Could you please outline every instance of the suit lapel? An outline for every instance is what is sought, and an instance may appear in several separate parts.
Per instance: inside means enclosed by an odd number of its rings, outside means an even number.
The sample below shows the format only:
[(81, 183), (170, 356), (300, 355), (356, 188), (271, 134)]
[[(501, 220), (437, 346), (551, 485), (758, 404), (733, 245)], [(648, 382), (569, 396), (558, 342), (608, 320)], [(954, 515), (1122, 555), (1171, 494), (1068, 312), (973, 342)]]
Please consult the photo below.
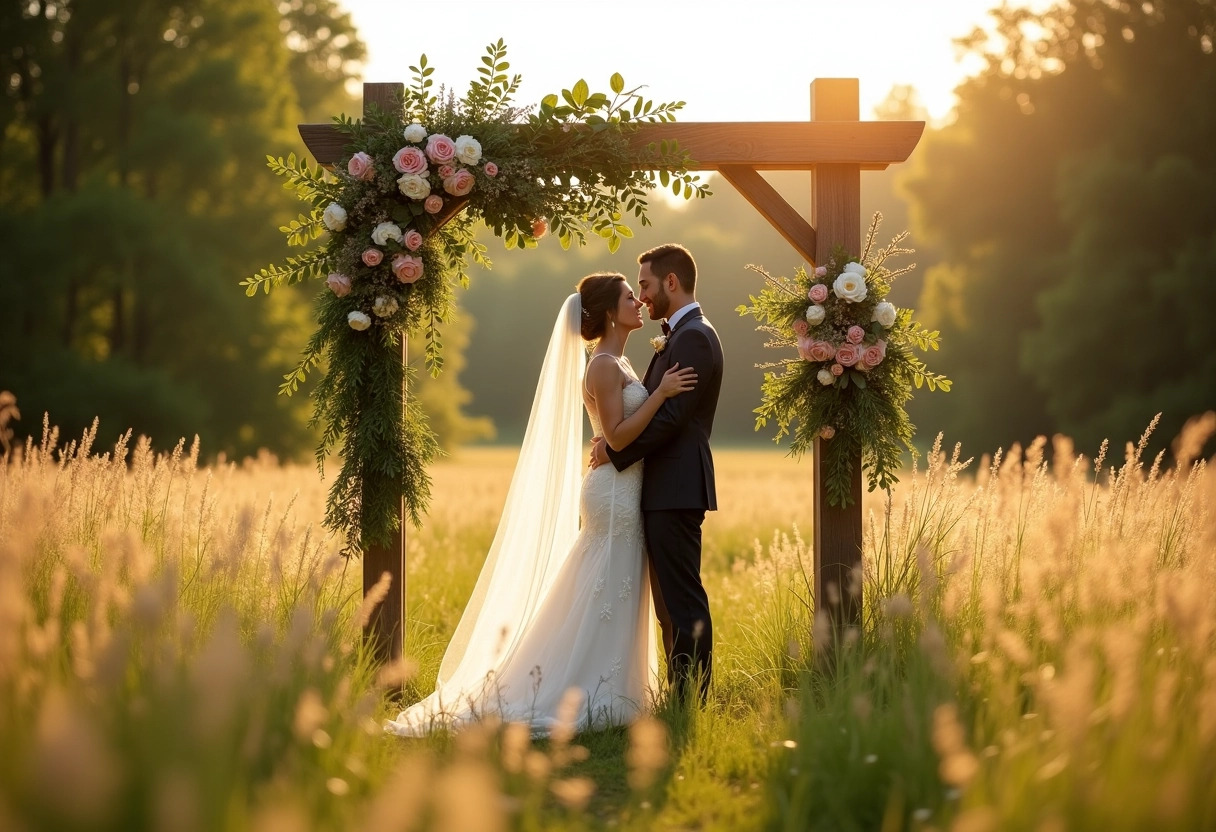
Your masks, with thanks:
[(650, 382), (653, 370), (659, 358), (660, 353), (657, 350), (652, 357), (643, 377), (643, 383), (649, 392), (653, 392)]
[[(656, 368), (662, 365), (660, 372), (665, 372), (669, 363), (662, 356), (666, 351), (666, 347), (662, 352), (656, 351), (649, 364), (643, 379), (643, 383), (649, 391), (653, 392), (658, 382), (656, 376)], [(667, 336), (669, 343), (676, 333), (691, 320), (704, 318), (702, 308), (697, 307), (683, 315)]]

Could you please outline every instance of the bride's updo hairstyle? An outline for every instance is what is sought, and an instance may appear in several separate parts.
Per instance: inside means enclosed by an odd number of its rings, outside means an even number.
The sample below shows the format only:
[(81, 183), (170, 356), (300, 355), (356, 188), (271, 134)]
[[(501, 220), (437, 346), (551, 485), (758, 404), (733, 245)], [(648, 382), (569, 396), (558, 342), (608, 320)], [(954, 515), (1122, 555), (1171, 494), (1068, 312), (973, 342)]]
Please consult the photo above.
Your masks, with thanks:
[(594, 341), (602, 337), (606, 329), (609, 312), (614, 312), (621, 299), (621, 285), (626, 279), (621, 273), (597, 273), (582, 278), (575, 287), (580, 295), (582, 311), (581, 333), (583, 340)]

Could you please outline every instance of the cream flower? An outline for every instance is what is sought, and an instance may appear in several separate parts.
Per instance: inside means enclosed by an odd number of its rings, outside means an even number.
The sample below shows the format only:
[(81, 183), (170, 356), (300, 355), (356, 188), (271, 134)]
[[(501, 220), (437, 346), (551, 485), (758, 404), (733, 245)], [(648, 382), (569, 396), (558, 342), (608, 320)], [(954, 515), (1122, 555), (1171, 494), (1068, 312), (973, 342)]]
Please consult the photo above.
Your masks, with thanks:
[(816, 377), (819, 383), (824, 386), (829, 386), (835, 383), (835, 377), (827, 367), (819, 370)]
[(420, 123), (414, 122), (404, 128), (404, 136), (405, 140), (414, 143), (421, 142), (427, 135), (426, 130)]
[(378, 296), (375, 300), (373, 306), (373, 313), (377, 316), (383, 318), (391, 317), (399, 308), (397, 300), (393, 297), (389, 296)]
[(347, 213), (345, 209), (337, 203), (330, 203), (324, 210), (322, 219), (325, 226), (332, 232), (339, 232), (345, 229), (347, 221)]
[(455, 148), (456, 158), (463, 164), (472, 166), (478, 164), (482, 155), (482, 148), (479, 142), (471, 136), (464, 135), (458, 137), (455, 141)]
[(806, 311), (806, 321), (812, 326), (816, 326), (824, 321), (826, 313), (824, 307), (815, 304), (808, 307)]
[(371, 324), (371, 320), (369, 316), (360, 311), (353, 311), (348, 314), (348, 323), (352, 329), (359, 331), (367, 330)]
[(864, 278), (855, 272), (845, 271), (840, 274), (833, 284), (833, 291), (838, 298), (850, 302), (859, 302), (865, 299), (868, 292)]
[(407, 173), (398, 178), (397, 182), (400, 192), (408, 198), (416, 200), (423, 200), (430, 194), (431, 190), (430, 184), (428, 180), (420, 175)]
[(390, 222), (382, 222), (376, 226), (371, 235), (373, 242), (378, 245), (383, 246), (391, 239), (399, 243), (403, 240), (403, 233), (400, 227), (394, 223)]
[(886, 328), (892, 327), (896, 320), (897, 310), (893, 304), (887, 301), (882, 301), (876, 305), (872, 317), (872, 321), (876, 321)]

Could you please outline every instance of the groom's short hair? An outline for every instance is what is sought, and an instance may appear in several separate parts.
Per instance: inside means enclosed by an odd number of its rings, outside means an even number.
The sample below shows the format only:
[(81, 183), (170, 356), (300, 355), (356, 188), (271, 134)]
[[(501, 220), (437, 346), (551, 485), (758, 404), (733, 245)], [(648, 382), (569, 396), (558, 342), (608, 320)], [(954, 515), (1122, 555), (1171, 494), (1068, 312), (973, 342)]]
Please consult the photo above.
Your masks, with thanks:
[(674, 274), (684, 291), (691, 294), (695, 291), (696, 277), (696, 264), (691, 254), (684, 246), (677, 244), (665, 244), (648, 250), (638, 257), (638, 264), (650, 264), (650, 270), (657, 278), (662, 279), (668, 274)]

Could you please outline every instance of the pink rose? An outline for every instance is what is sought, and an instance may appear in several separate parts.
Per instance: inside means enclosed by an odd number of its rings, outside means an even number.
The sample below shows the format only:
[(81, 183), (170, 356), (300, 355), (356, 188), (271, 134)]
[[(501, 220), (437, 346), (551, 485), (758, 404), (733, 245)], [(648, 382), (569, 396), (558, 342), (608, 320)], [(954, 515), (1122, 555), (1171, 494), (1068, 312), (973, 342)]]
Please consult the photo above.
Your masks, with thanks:
[(814, 284), (808, 292), (808, 297), (813, 303), (821, 304), (827, 300), (829, 292), (828, 287), (824, 284)]
[(836, 354), (836, 350), (830, 342), (820, 340), (816, 340), (811, 343), (810, 350), (811, 360), (818, 361), (827, 361), (832, 359)]
[(835, 429), (829, 425), (823, 425), (819, 432), (820, 437), (826, 440), (829, 440), (833, 438), (835, 434)]
[(811, 347), (814, 342), (813, 340), (802, 335), (796, 339), (798, 353), (800, 358), (807, 361), (813, 360), (810, 354)]
[(331, 273), (327, 278), (326, 283), (336, 296), (341, 297), (345, 296), (351, 291), (351, 279), (346, 275), (335, 273)]
[(466, 169), (460, 169), (455, 171), (452, 175), (444, 179), (444, 190), (454, 196), (465, 196), (473, 189), (474, 183), (474, 178), (471, 172)]
[(404, 246), (411, 251), (415, 251), (423, 244), (423, 236), (416, 230), (410, 229), (404, 236)]
[(361, 151), (354, 154), (348, 162), (348, 173), (357, 179), (368, 181), (374, 178), (375, 173), (373, 161), (369, 154)]
[(883, 348), (876, 343), (863, 348), (861, 356), (860, 363), (867, 369), (874, 367), (881, 363), (885, 356)]
[(806, 321), (802, 319), (794, 320), (794, 322), (792, 326), (793, 330), (797, 336), (802, 337), (806, 335), (808, 330), (808, 325)]
[(838, 377), (842, 375), (844, 371), (844, 367), (840, 363), (835, 363), (830, 367), (830, 371), (833, 375)]
[(433, 134), (428, 137), (425, 153), (432, 162), (439, 164), (451, 162), (455, 156), (456, 150), (453, 140), (445, 135), (441, 134)]
[(846, 367), (851, 367), (857, 364), (861, 355), (861, 349), (855, 344), (846, 342), (837, 349), (836, 356), (836, 361), (840, 364)]
[(818, 266), (814, 271), (815, 277), (822, 277), (826, 276), (827, 272), (827, 268), (824, 266)]
[(415, 147), (407, 146), (398, 150), (394, 156), (392, 162), (395, 169), (400, 173), (407, 174), (422, 175), (427, 169), (427, 163), (426, 158), (422, 151)]
[(446, 179), (450, 177), (454, 174), (456, 169), (451, 164), (443, 164), (438, 169), (438, 174), (441, 179)]
[(443, 208), (443, 198), (436, 194), (432, 194), (425, 199), (424, 208), (427, 213), (436, 214)]
[(486, 175), (490, 177), (496, 177), (499, 170), (498, 166), (492, 162), (486, 162), (483, 168)]
[(532, 235), (535, 239), (539, 239), (545, 236), (548, 231), (548, 227), (547, 220), (542, 217), (534, 220), (532, 224)]
[(391, 266), (394, 274), (400, 282), (410, 284), (422, 277), (424, 272), (422, 259), (416, 257), (398, 253), (394, 256)]
[(859, 345), (864, 339), (865, 335), (865, 331), (861, 326), (853, 325), (848, 329), (846, 337), (849, 343), (856, 345)]
[(382, 252), (378, 249), (374, 248), (367, 248), (362, 254), (361, 258), (364, 264), (369, 267), (374, 267), (378, 265), (382, 262), (383, 256)]

